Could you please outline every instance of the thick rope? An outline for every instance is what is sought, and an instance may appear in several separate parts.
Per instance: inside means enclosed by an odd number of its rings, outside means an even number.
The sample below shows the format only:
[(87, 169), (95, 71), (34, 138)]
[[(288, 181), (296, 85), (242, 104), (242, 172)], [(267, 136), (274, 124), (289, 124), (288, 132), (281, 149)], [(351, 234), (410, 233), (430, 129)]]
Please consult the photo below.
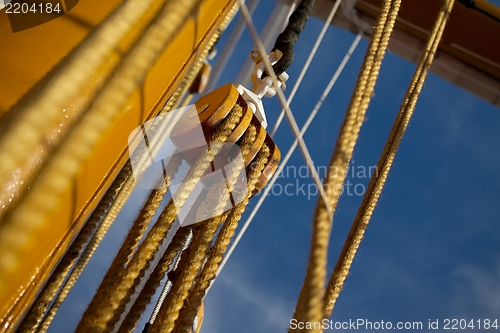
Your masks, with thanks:
[[(284, 54), (273, 67), (277, 77), (289, 68), (294, 58), (294, 44), (298, 41), (300, 34), (305, 27), (305, 25), (309, 18), (315, 3), (315, 0), (301, 0), (294, 12), (290, 15), (288, 23), (285, 29), (278, 36), (273, 47), (273, 50), (279, 50)], [(269, 75), (264, 71), (263, 77)]]
[(42, 320), (50, 304), (58, 293), (71, 269), (80, 255), (84, 247), (88, 244), (89, 240), (113, 202), (122, 186), (131, 173), (130, 164), (127, 164), (117, 177), (100, 202), (89, 219), (71, 245), (54, 272), (42, 290), (27, 314), (18, 330), (19, 333), (24, 333), (33, 332)]
[(89, 82), (96, 71), (116, 49), (123, 38), (130, 30), (145, 28), (138, 25), (141, 18), (156, 0), (127, 0), (99, 26), (95, 32), (89, 35), (65, 66), (59, 70), (45, 87), (22, 112), (23, 116), (4, 136), (0, 143), (0, 183), (4, 182), (6, 178), (28, 158), (31, 153), (43, 139), (49, 127), (67, 103)]
[[(126, 296), (130, 294), (130, 290), (136, 283), (136, 278), (146, 270), (175, 219), (177, 214), (176, 205), (181, 207), (201, 177), (209, 166), (215, 155), (221, 147), (215, 144), (198, 159), (198, 160), (193, 168), (191, 168), (186, 177), (187, 181), (183, 181), (173, 197), (160, 215), (157, 222), (152, 228), (144, 240), (139, 247), (126, 270), (121, 271), (112, 287), (108, 288), (108, 297), (102, 302), (91, 302), (77, 328), (76, 332), (104, 332), (109, 328), (110, 322), (114, 316), (114, 312), (122, 303), (127, 301)], [(236, 106), (218, 128), (211, 142), (215, 143), (220, 142), (225, 142), (241, 118), (242, 112), (241, 107)]]
[(454, 0), (445, 0), (429, 39), (424, 52), (421, 57), (414, 75), (399, 111), (377, 165), (378, 175), (374, 174), (371, 179), (366, 193), (360, 206), (347, 238), (327, 286), (324, 298), (324, 318), (328, 318), (331, 314), (332, 310), (342, 288), (356, 253), (377, 203), (387, 178), (399, 146), (412, 115), (418, 98), (442, 36), (448, 18), (453, 6)]
[(188, 297), (176, 323), (175, 332), (177, 333), (187, 332), (192, 325), (207, 290), (212, 280), (216, 278), (219, 265), (230, 241), (234, 234), (236, 228), (241, 217), (245, 210), (262, 170), (267, 162), (269, 151), (257, 159), (248, 172), (248, 195), (242, 202), (233, 208), (221, 229), (214, 244), (210, 250), (209, 254), (196, 283)]
[[(149, 333), (171, 333), (174, 329), (174, 325), (178, 317), (191, 288), (208, 250), (214, 236), (220, 224), (228, 216), (231, 210), (217, 217), (212, 218), (202, 224), (197, 232), (189, 249), (189, 253), (186, 257), (182, 259), (178, 269), (179, 273), (176, 276), (171, 289), (162, 306), (156, 320), (150, 328)], [(261, 149), (256, 159), (257, 164), (254, 164), (255, 169), (266, 163), (269, 155), (269, 148), (265, 144)]]
[[(323, 298), (326, 272), (328, 245), (331, 228), (333, 222), (327, 210), (335, 211), (345, 178), (348, 165), (350, 161), (367, 108), (373, 92), (383, 58), (391, 35), (400, 5), (400, 0), (384, 0), (380, 16), (371, 38), (361, 71), (357, 81), (353, 95), (343, 123), (329, 167), (329, 171), (323, 184), (329, 200), (326, 204), (320, 196), (315, 213), (309, 262), (305, 280), (294, 315), (295, 319), (302, 322), (320, 322), (323, 318)], [(320, 332), (321, 328), (316, 327), (310, 332)], [(289, 329), (289, 333), (297, 330)]]
[(118, 330), (118, 333), (125, 333), (132, 332), (135, 328), (137, 323), (150, 303), (166, 273), (168, 271), (171, 264), (186, 240), (189, 233), (189, 228), (181, 228), (175, 235), (168, 247), (165, 253), (148, 280)]
[(12, 271), (16, 269), (21, 263), (20, 258), (31, 250), (30, 244), (37, 233), (38, 229), (48, 228), (50, 224), (46, 219), (48, 213), (58, 205), (60, 195), (72, 184), (72, 179), (78, 171), (83, 160), (87, 157), (102, 134), (109, 126), (113, 119), (140, 84), (164, 49), (182, 26), (200, 0), (172, 0), (167, 3), (157, 20), (150, 26), (139, 43), (135, 45), (133, 49), (116, 71), (114, 76), (102, 91), (87, 114), (62, 147), (26, 198), (11, 215), (0, 235), (0, 251), (3, 255), (0, 259), (0, 286), (5, 286), (5, 282)]

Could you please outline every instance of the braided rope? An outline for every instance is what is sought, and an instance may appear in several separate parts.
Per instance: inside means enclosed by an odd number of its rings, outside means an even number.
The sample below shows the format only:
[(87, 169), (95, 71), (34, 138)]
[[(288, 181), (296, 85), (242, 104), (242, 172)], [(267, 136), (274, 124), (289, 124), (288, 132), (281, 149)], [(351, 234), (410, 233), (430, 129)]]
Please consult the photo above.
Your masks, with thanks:
[[(211, 145), (211, 149), (206, 151), (198, 160), (194, 166), (188, 173), (184, 181), (175, 193), (174, 197), (168, 204), (160, 215), (157, 221), (139, 247), (126, 270), (120, 272), (113, 285), (107, 291), (108, 297), (99, 302), (92, 300), (77, 328), (76, 332), (104, 332), (114, 316), (114, 312), (122, 303), (126, 301), (126, 296), (130, 294), (129, 288), (133, 288), (139, 283), (135, 280), (139, 275), (144, 273), (161, 243), (168, 231), (177, 214), (176, 205), (182, 206), (196, 184), (209, 166), (214, 156), (220, 148), (218, 145)], [(228, 116), (218, 128), (212, 139), (212, 143), (224, 142), (231, 133), (240, 119), (242, 114), (242, 108), (237, 106), (230, 112)]]
[(371, 179), (366, 193), (360, 206), (330, 279), (323, 299), (324, 305), (324, 317), (326, 318), (330, 316), (336, 301), (342, 288), (357, 251), (386, 181), (400, 143), (413, 113), (421, 90), (439, 44), (450, 13), (453, 7), (454, 0), (445, 0), (424, 51), (421, 56), (415, 72), (381, 155), (377, 164), (378, 176), (374, 174)]
[(71, 245), (54, 272), (49, 279), (24, 319), (18, 330), (19, 333), (24, 333), (33, 332), (42, 320), (50, 304), (59, 291), (70, 271), (81, 253), (83, 248), (88, 244), (89, 240), (113, 202), (131, 172), (130, 164), (128, 163), (117, 177), (100, 202), (89, 219)]
[(175, 235), (171, 243), (168, 247), (164, 255), (161, 259), (134, 303), (118, 330), (118, 333), (124, 333), (133, 331), (142, 314), (150, 303), (157, 290), (161, 282), (177, 254), (182, 247), (186, 239), (189, 232), (189, 228), (181, 228)]
[[(189, 248), (189, 254), (182, 259), (178, 269), (179, 273), (175, 278), (172, 287), (163, 304), (156, 320), (150, 328), (150, 333), (169, 333), (174, 330), (174, 326), (195, 279), (206, 255), (214, 235), (222, 221), (227, 218), (230, 214), (241, 210), (234, 207), (232, 211), (226, 212), (220, 216), (212, 218), (202, 224), (197, 231)], [(261, 171), (269, 156), (269, 149), (267, 145), (262, 147), (256, 159), (255, 169), (256, 173)]]
[[(327, 210), (335, 211), (345, 178), (348, 165), (350, 161), (367, 108), (373, 92), (383, 58), (393, 29), (400, 5), (401, 0), (385, 0), (377, 24), (370, 40), (369, 46), (343, 123), (329, 167), (329, 171), (325, 180), (324, 185), (329, 201), (325, 203), (321, 196), (318, 200), (315, 213), (309, 262), (305, 280), (294, 315), (295, 320), (305, 322), (320, 322), (323, 318), (323, 298), (326, 272), (328, 245), (332, 222)], [(316, 325), (312, 332), (321, 332), (320, 328)], [(290, 328), (289, 332), (297, 331)]]

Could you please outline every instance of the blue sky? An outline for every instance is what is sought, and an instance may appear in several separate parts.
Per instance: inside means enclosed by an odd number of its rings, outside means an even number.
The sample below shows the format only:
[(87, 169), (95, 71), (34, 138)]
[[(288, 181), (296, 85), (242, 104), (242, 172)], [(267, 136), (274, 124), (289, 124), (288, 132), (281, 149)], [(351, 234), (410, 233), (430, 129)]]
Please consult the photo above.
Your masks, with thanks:
[[(458, 319), (500, 319), (500, 176), (498, 169), (500, 162), (500, 110), (431, 74), (427, 81), (381, 197), (331, 319), (337, 321), (364, 319), (372, 321), (422, 321), (426, 329), (428, 320)], [(203, 333), (249, 333), (286, 332), (307, 268), (312, 219), (317, 197), (309, 199), (300, 192), (291, 196), (270, 194), (231, 259), (206, 298)], [(387, 53), (352, 161), (356, 171), (375, 165), (416, 65)], [(363, 40), (304, 137), (316, 165), (327, 167), (368, 42)], [(301, 127), (354, 38), (351, 33), (331, 27), (291, 107)], [(120, 244), (126, 228), (120, 224), (113, 228), (53, 324), (49, 332), (67, 332), (76, 324), (106, 268)], [(362, 197), (343, 193), (335, 216), (329, 255), (329, 272), (334, 265)], [(323, 23), (312, 17), (296, 47), (296, 58), (289, 71), (291, 89)], [(253, 45), (246, 31), (231, 61), (218, 84), (232, 81)], [(286, 120), (274, 138), (283, 154), (294, 140)], [(121, 215), (124, 223), (134, 219), (144, 191), (139, 189)], [(287, 184), (307, 186), (313, 182), (310, 177), (296, 179), (290, 175), (278, 180), (274, 194)], [(280, 110), (277, 99), (265, 99), (264, 103), (271, 129)], [(263, 1), (254, 17), (258, 26), (262, 27), (275, 2)], [(348, 180), (362, 189), (370, 178), (350, 173)], [(305, 164), (298, 150), (288, 164), (297, 168)], [(228, 34), (222, 37), (218, 49), (222, 48)]]

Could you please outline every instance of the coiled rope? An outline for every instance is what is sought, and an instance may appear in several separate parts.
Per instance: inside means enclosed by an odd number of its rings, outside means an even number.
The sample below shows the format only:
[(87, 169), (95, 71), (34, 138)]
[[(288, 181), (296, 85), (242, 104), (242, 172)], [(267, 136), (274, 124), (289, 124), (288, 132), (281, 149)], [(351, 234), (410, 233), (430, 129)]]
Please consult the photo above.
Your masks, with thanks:
[[(339, 135), (333, 155), (329, 165), (329, 171), (324, 183), (324, 187), (329, 201), (325, 202), (321, 196), (317, 203), (313, 224), (313, 230), (308, 267), (304, 284), (301, 291), (294, 315), (295, 319), (302, 322), (320, 322), (323, 318), (323, 299), (326, 276), (327, 254), (331, 228), (333, 221), (327, 210), (335, 211), (345, 178), (348, 165), (350, 161), (367, 108), (373, 92), (383, 58), (389, 41), (400, 6), (400, 0), (385, 0), (377, 24), (371, 37), (367, 52), (342, 126)], [(322, 330), (316, 326), (311, 332), (319, 332)], [(297, 332), (290, 328), (288, 332)]]
[(377, 164), (378, 176), (374, 174), (371, 179), (363, 199), (332, 274), (326, 289), (324, 297), (324, 318), (328, 318), (331, 314), (332, 310), (342, 288), (358, 248), (363, 238), (366, 229), (382, 191), (399, 146), (414, 110), (423, 85), (439, 44), (450, 13), (453, 7), (454, 0), (445, 0), (425, 48), (421, 56), (409, 87), (400, 108), (382, 153)]

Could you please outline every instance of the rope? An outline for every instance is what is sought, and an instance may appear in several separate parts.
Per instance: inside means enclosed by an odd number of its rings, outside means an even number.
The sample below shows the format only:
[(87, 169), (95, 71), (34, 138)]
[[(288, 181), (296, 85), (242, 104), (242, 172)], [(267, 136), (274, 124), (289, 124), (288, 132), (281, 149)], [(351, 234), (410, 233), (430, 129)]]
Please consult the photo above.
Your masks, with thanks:
[[(226, 212), (220, 216), (212, 218), (203, 223), (193, 239), (193, 242), (189, 248), (189, 255), (186, 256), (186, 260), (182, 259), (179, 268), (179, 275), (176, 276), (172, 288), (167, 297), (158, 315), (157, 319), (151, 327), (149, 333), (171, 333), (174, 329), (174, 324), (179, 316), (181, 310), (192, 286), (197, 273), (201, 266), (214, 235), (222, 221), (231, 214), (235, 215), (241, 210), (242, 206), (237, 205), (232, 211)], [(267, 160), (269, 155), (269, 148), (265, 144), (259, 152), (254, 163), (256, 174), (259, 174)], [(255, 186), (256, 180), (252, 177)], [(247, 192), (251, 195), (251, 191)]]
[[(300, 34), (304, 28), (306, 23), (309, 18), (310, 14), (315, 3), (315, 0), (301, 0), (296, 9), (291, 15), (289, 19), (288, 24), (284, 31), (280, 34), (278, 36), (274, 45), (273, 50), (280, 50), (283, 54), (276, 64), (273, 66), (276, 76), (281, 75), (292, 63), (294, 56), (294, 44), (298, 41)], [(264, 71), (263, 77), (269, 75)]]
[[(323, 197), (319, 197), (315, 213), (308, 269), (295, 312), (294, 318), (303, 322), (320, 322), (323, 318), (323, 297), (326, 273), (328, 245), (331, 228), (333, 222), (328, 210), (335, 211), (346, 174), (347, 167), (350, 161), (366, 111), (373, 92), (383, 58), (393, 29), (400, 5), (400, 0), (384, 0), (381, 13), (376, 27), (372, 36), (350, 104), (345, 117), (329, 167), (329, 171), (325, 180), (324, 186), (329, 200), (324, 202)], [(322, 329), (315, 327), (311, 332), (320, 332)], [(290, 328), (289, 332), (295, 331)]]
[(73, 177), (78, 171), (81, 163), (90, 152), (99, 138), (101, 133), (106, 130), (115, 116), (120, 110), (129, 97), (141, 83), (158, 57), (186, 20), (192, 11), (200, 0), (173, 0), (168, 2), (158, 18), (148, 29), (138, 43), (116, 71), (114, 76), (103, 90), (79, 126), (71, 134), (69, 138), (61, 148), (30, 193), (13, 213), (0, 234), (0, 251), (3, 255), (0, 259), (0, 286), (5, 286), (10, 272), (16, 269), (21, 262), (20, 258), (31, 250), (30, 245), (32, 239), (40, 228), (48, 228), (50, 224), (46, 219), (47, 214), (57, 205), (59, 197), (63, 191), (71, 185)]
[(93, 234), (119, 192), (122, 186), (131, 173), (130, 164), (127, 164), (117, 177), (100, 202), (89, 219), (71, 245), (54, 272), (49, 279), (24, 319), (18, 331), (20, 333), (24, 333), (33, 332), (42, 320), (51, 302), (55, 298), (69, 273), (84, 248), (88, 243)]
[(157, 289), (177, 254), (186, 240), (189, 233), (189, 228), (181, 228), (175, 235), (172, 241), (169, 245), (164, 255), (149, 278), (137, 299), (134, 303), (118, 330), (118, 333), (123, 333), (132, 332), (135, 328), (138, 321), (155, 294)]
[(179, 333), (186, 332), (191, 327), (195, 317), (210, 284), (216, 278), (219, 265), (230, 241), (234, 234), (242, 215), (245, 210), (262, 170), (264, 168), (269, 153), (264, 152), (253, 164), (248, 175), (248, 195), (241, 203), (234, 207), (220, 231), (215, 243), (211, 248), (205, 264), (193, 289), (190, 293), (180, 314), (175, 331)]
[(227, 216), (227, 211), (221, 215), (211, 218), (195, 229), (194, 235), (192, 243), (185, 253), (186, 256), (182, 258), (175, 275), (172, 280), (172, 286), (164, 301), (156, 319), (149, 330), (150, 333), (157, 332), (167, 333), (172, 331), (174, 323), (178, 316), (179, 312), (190, 289), (207, 251), (212, 241), (213, 236), (221, 223)]
[(221, 142), (225, 142), (241, 118), (242, 110), (240, 106), (235, 106), (228, 116), (218, 128), (211, 141), (211, 149), (206, 151), (198, 160), (193, 168), (191, 168), (186, 177), (187, 181), (183, 182), (176, 192), (173, 198), (168, 204), (160, 215), (157, 222), (152, 228), (134, 255), (127, 269), (120, 272), (113, 285), (107, 291), (108, 297), (99, 302), (92, 300), (77, 328), (76, 332), (103, 332), (112, 327), (107, 327), (114, 315), (115, 310), (125, 301), (126, 296), (130, 294), (130, 288), (133, 289), (136, 283), (136, 278), (148, 268), (148, 266), (175, 219), (177, 214), (176, 205), (182, 206), (189, 195), (221, 147), (214, 143)]
[[(146, 333), (151, 325), (155, 320), (168, 292), (172, 285), (172, 281), (170, 280), (171, 276), (170, 276), (165, 283), (161, 292), (158, 298), (148, 321), (143, 329), (143, 333)], [(180, 261), (182, 257), (183, 251), (185, 251), (191, 243), (193, 236), (192, 228), (189, 228), (189, 232), (185, 242), (182, 247), (179, 254), (176, 259), (172, 266), (170, 274), (175, 274), (175, 271), (178, 267)], [(203, 194), (199, 196), (204, 198)]]
[(380, 176), (374, 175), (371, 179), (367, 191), (360, 206), (347, 238), (327, 286), (324, 298), (324, 318), (328, 318), (331, 314), (332, 310), (341, 290), (363, 236), (382, 191), (400, 143), (413, 113), (419, 95), (437, 49), (450, 13), (453, 7), (454, 0), (445, 0), (426, 46), (425, 51), (421, 56), (416, 70), (404, 99), (378, 162), (377, 167)]
[(127, 0), (114, 11), (99, 27), (95, 32), (89, 35), (62, 68), (56, 72), (44, 89), (30, 99), (32, 101), (22, 110), (17, 113), (23, 115), (3, 136), (0, 143), (0, 184), (5, 183), (12, 173), (28, 159), (32, 151), (40, 145), (46, 146), (43, 142), (52, 123), (56, 120), (64, 106), (76, 96), (91, 79), (94, 73), (117, 48), (122, 39), (132, 28), (142, 30), (147, 21), (141, 23), (141, 18), (152, 6), (158, 0)]

